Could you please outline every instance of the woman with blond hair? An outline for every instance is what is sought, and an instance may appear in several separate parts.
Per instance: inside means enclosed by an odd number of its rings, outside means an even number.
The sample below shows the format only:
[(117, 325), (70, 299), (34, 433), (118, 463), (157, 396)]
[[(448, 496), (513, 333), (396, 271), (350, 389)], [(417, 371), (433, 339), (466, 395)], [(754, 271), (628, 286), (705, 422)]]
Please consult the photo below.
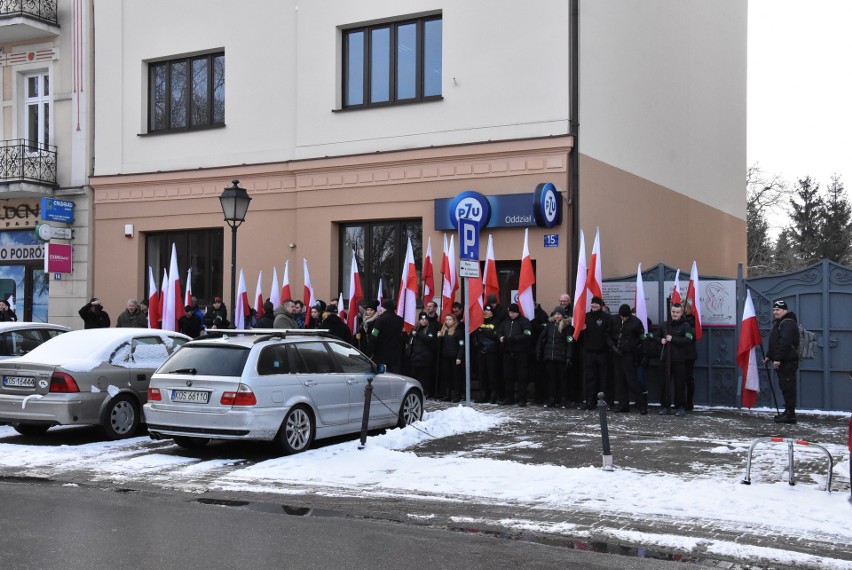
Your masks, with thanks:
[(464, 376), (462, 365), (464, 361), (464, 332), (455, 314), (449, 313), (445, 318), (443, 327), (438, 331), (440, 380), (444, 394), (443, 401), (459, 402)]

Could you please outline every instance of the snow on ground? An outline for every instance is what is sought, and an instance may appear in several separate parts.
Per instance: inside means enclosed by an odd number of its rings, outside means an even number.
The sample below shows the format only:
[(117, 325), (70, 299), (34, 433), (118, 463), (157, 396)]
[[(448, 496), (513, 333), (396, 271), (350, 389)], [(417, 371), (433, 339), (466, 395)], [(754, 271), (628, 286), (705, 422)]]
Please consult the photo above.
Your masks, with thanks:
[[(432, 438), (491, 429), (511, 419), (498, 411), (483, 412), (460, 406), (426, 414), (419, 423), (370, 438), (363, 450), (356, 441), (324, 446), (295, 456), (275, 457), (244, 466), (240, 460), (202, 460), (197, 457), (170, 454), (174, 449), (172, 442), (152, 442), (145, 438), (67, 446), (38, 446), (3, 443), (4, 438), (16, 435), (10, 427), (0, 426), (0, 470), (32, 473), (88, 470), (96, 475), (92, 479), (165, 481), (187, 476), (208, 475), (207, 487), (214, 490), (292, 494), (311, 490), (339, 496), (394, 496), (403, 498), (516, 505), (533, 510), (570, 511), (599, 512), (601, 517), (627, 515), (639, 520), (697, 521), (749, 533), (816, 540), (841, 545), (852, 545), (852, 510), (846, 493), (820, 491), (821, 486), (790, 486), (784, 482), (762, 482), (748, 486), (740, 484), (739, 474), (701, 478), (617, 468), (610, 472), (594, 467), (572, 468), (550, 465), (535, 465), (490, 458), (473, 458), (450, 454), (438, 457), (417, 455), (417, 445)], [(654, 535), (611, 529), (612, 538), (722, 556), (817, 568), (851, 568), (852, 562), (783, 550), (783, 540), (777, 549), (673, 535)], [(520, 519), (489, 522), (511, 528), (571, 534), (574, 526), (564, 521), (556, 523)], [(840, 447), (831, 454), (842, 458), (833, 474), (841, 480), (849, 477), (848, 453)], [(742, 445), (714, 447), (713, 453), (742, 453)]]

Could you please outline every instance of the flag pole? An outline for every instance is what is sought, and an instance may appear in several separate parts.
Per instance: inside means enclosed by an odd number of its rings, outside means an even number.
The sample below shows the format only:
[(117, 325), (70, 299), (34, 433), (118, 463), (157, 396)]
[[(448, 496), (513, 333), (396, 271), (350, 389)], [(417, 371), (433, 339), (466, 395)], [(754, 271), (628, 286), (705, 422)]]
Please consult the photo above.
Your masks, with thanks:
[(772, 396), (774, 404), (776, 408), (776, 412), (780, 415), (780, 410), (778, 404), (772, 381), (772, 377), (765, 354), (761, 343), (760, 347), (763, 358), (764, 365), (766, 370)]

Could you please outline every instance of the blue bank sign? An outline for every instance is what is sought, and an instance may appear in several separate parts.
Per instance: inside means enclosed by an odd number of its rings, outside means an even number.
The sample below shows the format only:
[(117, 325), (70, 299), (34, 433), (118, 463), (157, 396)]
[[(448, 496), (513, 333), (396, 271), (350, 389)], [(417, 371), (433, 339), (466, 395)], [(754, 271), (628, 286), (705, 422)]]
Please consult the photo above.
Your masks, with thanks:
[(69, 200), (64, 200), (48, 198), (42, 198), (40, 204), (41, 210), (40, 215), (42, 220), (69, 223), (73, 223), (74, 219), (74, 203)]
[[(530, 227), (534, 226), (553, 227), (561, 223), (561, 196), (552, 184), (546, 183), (547, 190), (542, 192), (486, 196), (471, 190), (463, 192), (454, 198), (438, 199), (434, 201), (435, 209), (435, 230), (457, 230), (459, 217), (477, 220), (481, 231), (485, 228), (512, 227)], [(537, 198), (540, 203), (534, 203)]]

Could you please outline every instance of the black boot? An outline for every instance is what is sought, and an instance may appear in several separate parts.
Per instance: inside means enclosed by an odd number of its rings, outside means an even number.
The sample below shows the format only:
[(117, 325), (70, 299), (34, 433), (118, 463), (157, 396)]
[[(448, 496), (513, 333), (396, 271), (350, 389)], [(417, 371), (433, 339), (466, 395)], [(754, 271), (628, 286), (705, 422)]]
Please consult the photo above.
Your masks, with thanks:
[(644, 392), (639, 395), (638, 403), (637, 401), (640, 414), (645, 416), (648, 412), (648, 392)]

